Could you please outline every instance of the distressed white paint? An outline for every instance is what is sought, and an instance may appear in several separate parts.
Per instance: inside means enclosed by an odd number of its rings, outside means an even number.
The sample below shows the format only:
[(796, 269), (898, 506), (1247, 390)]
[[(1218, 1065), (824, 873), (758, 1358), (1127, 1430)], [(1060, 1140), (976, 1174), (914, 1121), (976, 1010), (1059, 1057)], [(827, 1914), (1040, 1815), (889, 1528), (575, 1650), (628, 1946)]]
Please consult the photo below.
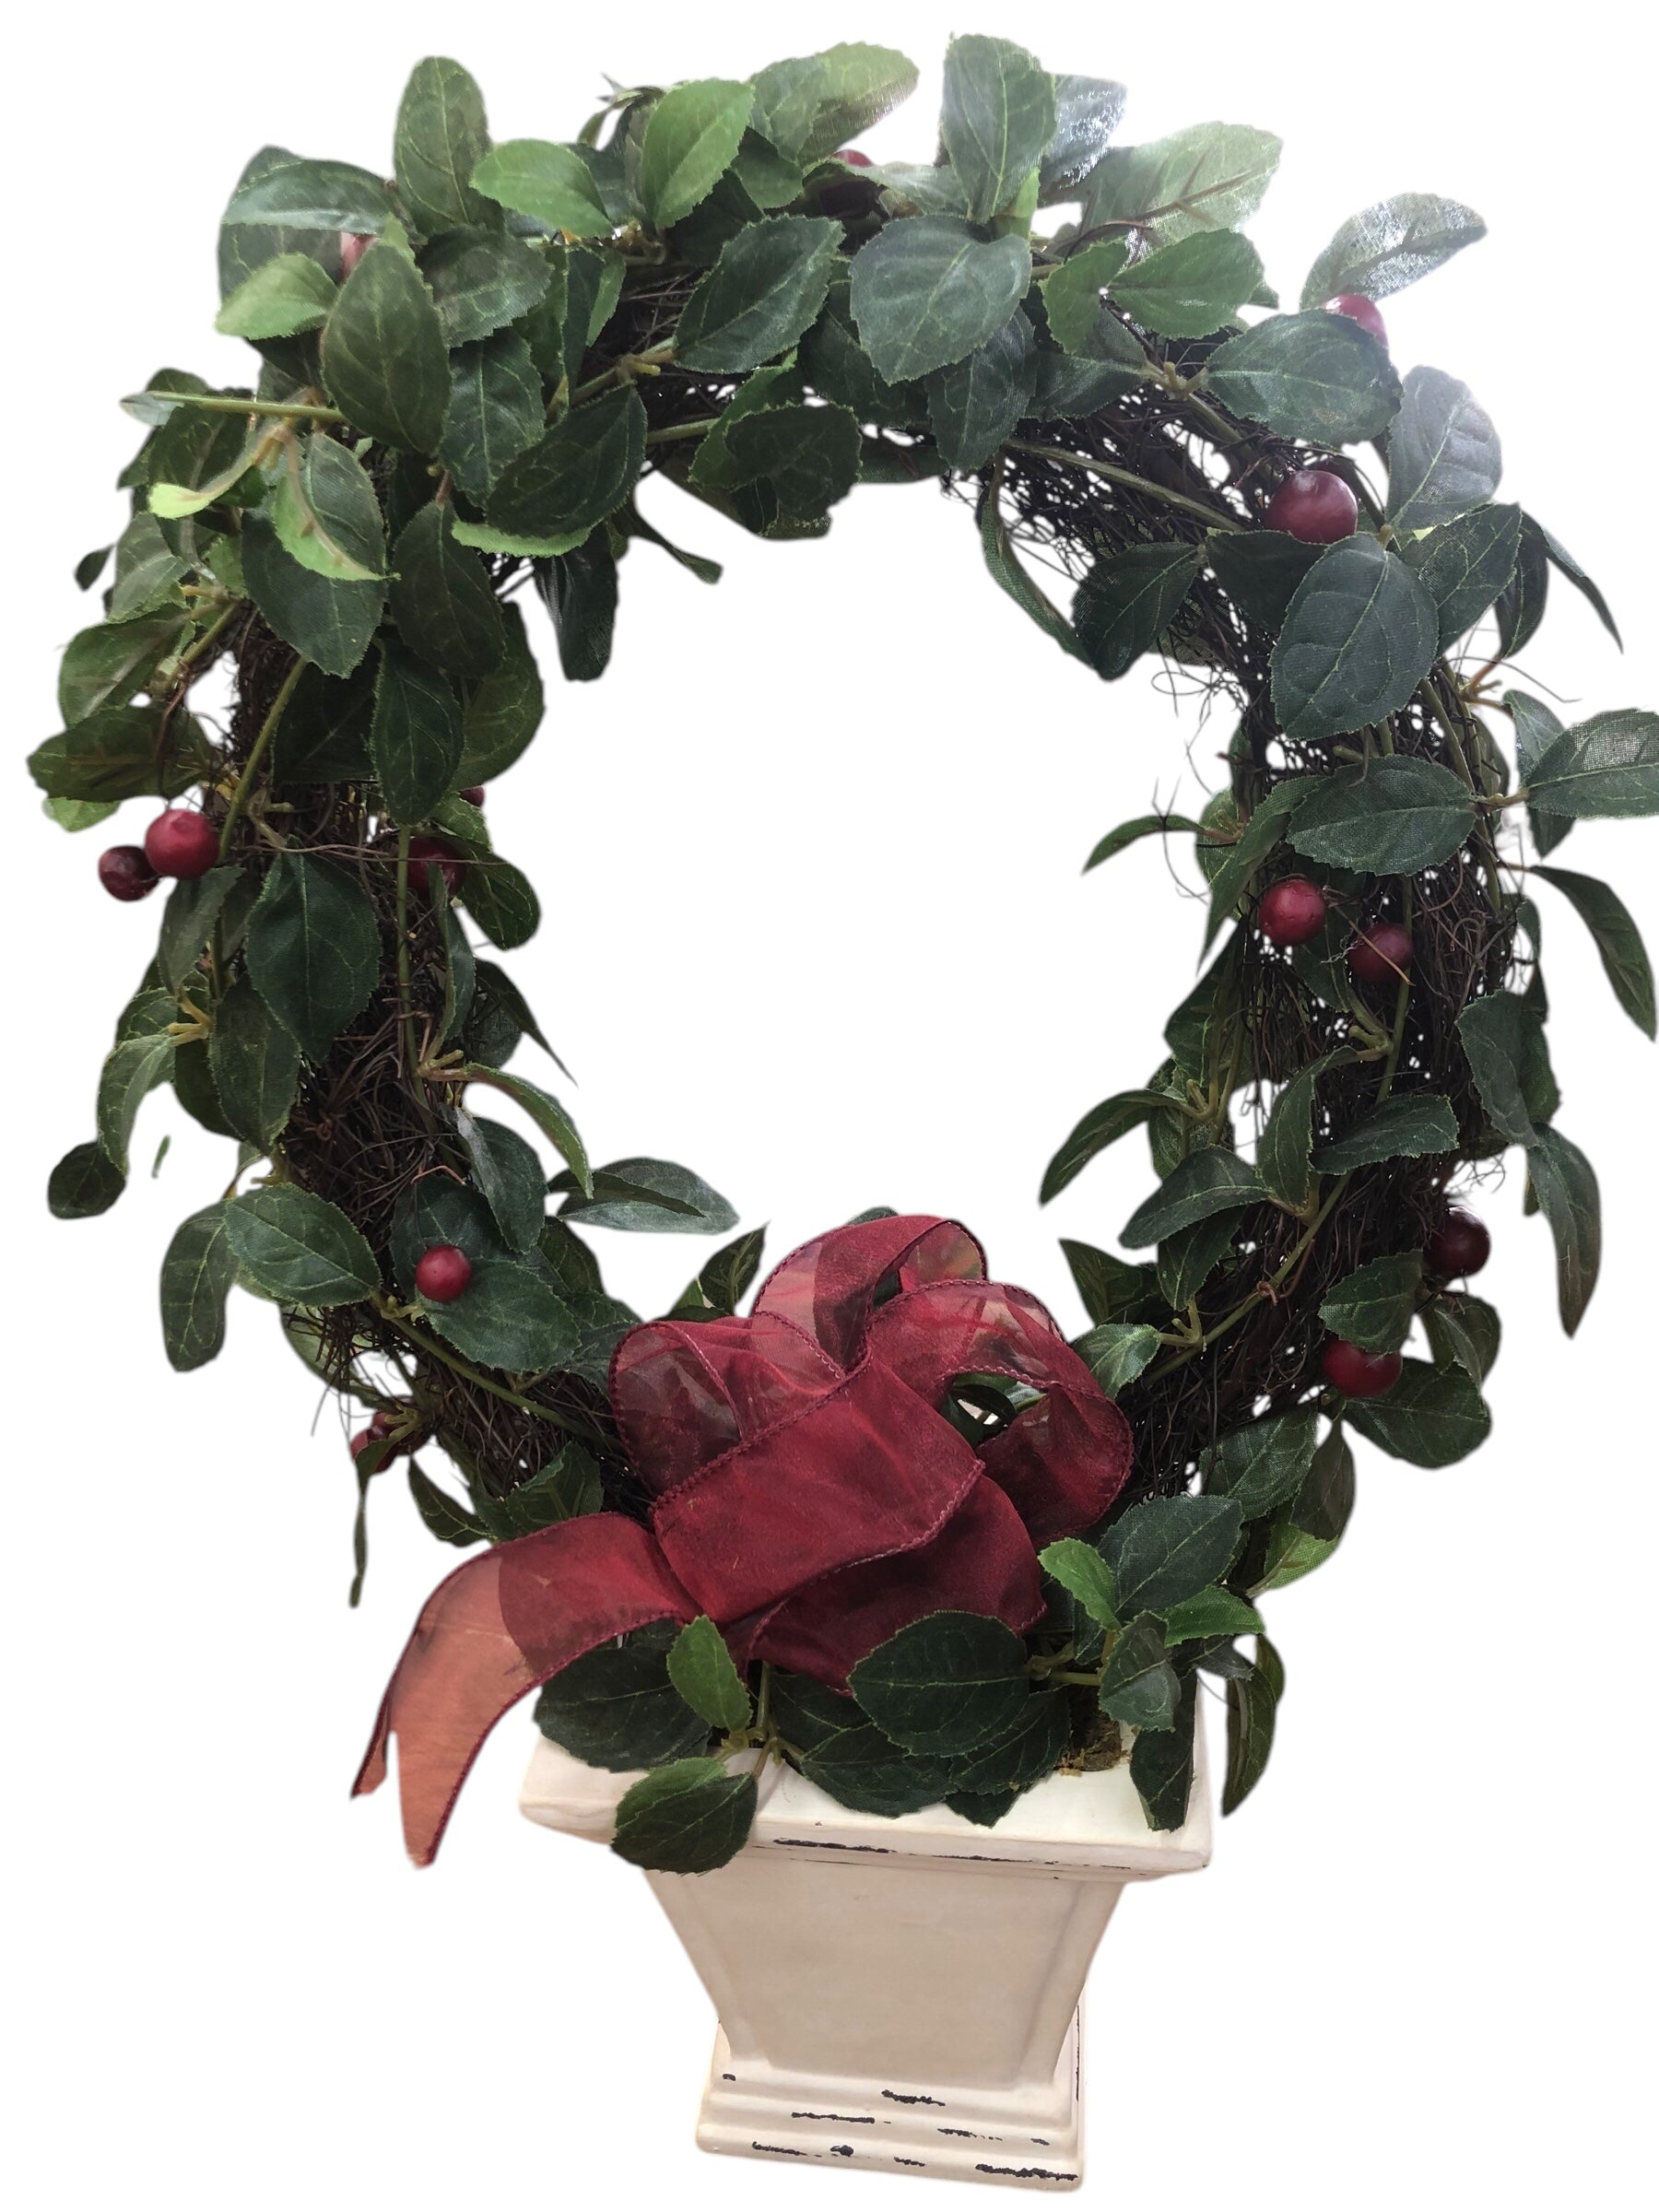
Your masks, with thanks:
[[(716, 2006), (721, 2025), (696, 2136), (705, 2149), (1050, 2189), (1077, 2187), (1082, 2174), (1079, 2005), (1091, 1958), (1125, 1884), (1202, 1868), (1211, 1854), (1211, 1819), (1201, 1732), (1197, 1776), (1187, 1824), (1171, 1834), (1148, 1830), (1125, 1766), (1091, 1775), (1054, 1775), (1027, 1794), (994, 1830), (976, 1827), (940, 1806), (891, 1821), (843, 1808), (793, 1770), (769, 1769), (751, 1839), (729, 1865), (706, 1876), (647, 1876)], [(602, 1772), (539, 1738), (521, 1795), (521, 1809), (536, 1823), (605, 1843), (612, 1837), (617, 1805), (637, 1775)]]

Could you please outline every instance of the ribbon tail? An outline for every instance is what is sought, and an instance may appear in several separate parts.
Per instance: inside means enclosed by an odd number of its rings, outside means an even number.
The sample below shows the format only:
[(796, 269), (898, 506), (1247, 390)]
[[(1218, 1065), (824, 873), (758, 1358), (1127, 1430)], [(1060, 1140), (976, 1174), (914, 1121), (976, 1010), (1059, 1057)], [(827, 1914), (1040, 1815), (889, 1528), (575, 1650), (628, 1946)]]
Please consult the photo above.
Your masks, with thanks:
[(400, 1801), (406, 1848), (418, 1866), (431, 1864), (462, 1786), (491, 1729), (515, 1702), (581, 1656), (615, 1636), (665, 1618), (690, 1619), (697, 1611), (648, 1529), (619, 1513), (602, 1512), (562, 1523), (493, 1548), (457, 1569), (429, 1597), (388, 1686), (352, 1794), (369, 1794), (386, 1779), (388, 1739), (398, 1738)]

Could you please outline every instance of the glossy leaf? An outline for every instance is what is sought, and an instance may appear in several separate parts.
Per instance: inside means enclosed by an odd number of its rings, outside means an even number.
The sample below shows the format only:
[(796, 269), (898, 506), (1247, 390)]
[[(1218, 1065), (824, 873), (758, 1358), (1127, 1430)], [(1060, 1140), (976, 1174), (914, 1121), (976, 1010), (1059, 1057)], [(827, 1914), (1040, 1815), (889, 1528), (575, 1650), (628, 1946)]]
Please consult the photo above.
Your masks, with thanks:
[(782, 62), (760, 71), (755, 81), (754, 125), (784, 156), (803, 165), (819, 160), (879, 120), (914, 90), (918, 72), (904, 55), (892, 50), (859, 43), (841, 43), (813, 56)]
[(276, 856), (247, 926), (246, 955), (250, 975), (266, 1006), (292, 1034), (308, 1060), (322, 1061), (339, 1030), (366, 1006), (379, 978), (381, 933), (373, 907), (356, 877), (336, 863), (316, 855), (288, 851)]
[(281, 253), (255, 268), (226, 299), (215, 320), (215, 328), (222, 334), (255, 341), (291, 337), (323, 327), (337, 295), (338, 286), (319, 262), (304, 253)]
[(1380, 1398), (1348, 1403), (1347, 1418), (1367, 1439), (1387, 1453), (1417, 1465), (1435, 1468), (1456, 1463), (1484, 1442), (1490, 1427), (1490, 1415), (1474, 1382), (1462, 1366), (1442, 1366), (1406, 1358), (1399, 1380)]
[(891, 383), (923, 376), (965, 359), (1010, 321), (1030, 283), (1030, 253), (1026, 239), (1013, 233), (993, 240), (981, 239), (963, 218), (932, 215), (890, 223), (857, 254), (853, 265), (850, 299), (859, 338), (881, 375)]
[(451, 379), (442, 327), (429, 290), (411, 260), (396, 245), (382, 241), (370, 247), (344, 284), (322, 336), (322, 362), (328, 393), (359, 430), (406, 452), (434, 454), (441, 439)]
[(1041, 160), (1040, 171), (1040, 205), (1047, 206), (1071, 196), (1098, 163), (1121, 119), (1127, 96), (1124, 86), (1114, 81), (1068, 74), (1054, 77), (1055, 128)]
[(1228, 1758), (1222, 1801), (1223, 1816), (1234, 1812), (1253, 1789), (1266, 1765), (1271, 1750), (1278, 1703), (1284, 1686), (1284, 1669), (1275, 1648), (1265, 1636), (1258, 1639), (1256, 1665), (1249, 1674), (1228, 1681)]
[(243, 182), (226, 208), (224, 221), (229, 225), (379, 234), (394, 214), (385, 185), (370, 171), (345, 162), (306, 159), (276, 147), (265, 149), (251, 164)]
[(1495, 1308), (1466, 1291), (1443, 1294), (1422, 1310), (1421, 1317), (1432, 1358), (1438, 1365), (1457, 1362), (1477, 1384), (1482, 1383), (1496, 1359), (1501, 1340), (1501, 1320)]
[(561, 1218), (591, 1227), (653, 1233), (717, 1234), (734, 1227), (737, 1217), (733, 1206), (702, 1179), (677, 1163), (632, 1157), (594, 1170), (588, 1192), (574, 1174), (557, 1177), (550, 1187), (571, 1193), (559, 1209)]
[(940, 133), (943, 146), (967, 195), (966, 214), (971, 220), (986, 224), (1012, 200), (1025, 179), (1038, 165), (1054, 133), (1056, 115), (1053, 79), (1025, 49), (1001, 39), (972, 36), (951, 39), (946, 53)]
[(1398, 755), (1372, 759), (1362, 766), (1341, 768), (1322, 780), (1298, 810), (1288, 834), (1292, 848), (1313, 860), (1380, 875), (1409, 875), (1441, 865), (1462, 847), (1473, 830), (1476, 811), (1467, 787), (1449, 770), (1435, 762)]
[(1330, 1333), (1376, 1355), (1399, 1351), (1409, 1333), (1422, 1283), (1422, 1254), (1418, 1252), (1385, 1256), (1363, 1265), (1336, 1282), (1319, 1308), (1319, 1317)]
[(228, 1241), (238, 1264), (261, 1290), (287, 1304), (323, 1309), (365, 1300), (380, 1286), (380, 1270), (365, 1238), (340, 1209), (316, 1194), (291, 1185), (268, 1185), (244, 1194), (228, 1203), (225, 1216)]
[(546, 1179), (540, 1158), (518, 1133), (506, 1125), (462, 1112), (457, 1112), (457, 1130), (477, 1181), (505, 1245), (520, 1254), (533, 1249), (541, 1234), (546, 1214)]
[(1100, 1708), (1124, 1725), (1154, 1730), (1173, 1728), (1180, 1701), (1180, 1685), (1169, 1661), (1160, 1621), (1149, 1611), (1135, 1618), (1116, 1639), (1103, 1666), (1098, 1693)]
[(1411, 369), (1405, 380), (1399, 411), (1390, 432), (1388, 518), (1397, 532), (1412, 531), (1448, 523), (1491, 500), (1501, 475), (1500, 445), (1494, 427), (1465, 384), (1434, 368)]
[(1130, 1772), (1149, 1826), (1158, 1830), (1178, 1830), (1184, 1823), (1191, 1796), (1194, 1763), (1195, 1681), (1190, 1676), (1181, 1684), (1181, 1696), (1174, 1725), (1169, 1730), (1148, 1731), (1137, 1735), (1131, 1753)]
[(1274, 316), (1226, 342), (1210, 356), (1204, 374), (1206, 386), (1225, 406), (1285, 436), (1339, 447), (1373, 438), (1386, 429), (1400, 405), (1402, 388), (1382, 345), (1349, 317), (1316, 312)]

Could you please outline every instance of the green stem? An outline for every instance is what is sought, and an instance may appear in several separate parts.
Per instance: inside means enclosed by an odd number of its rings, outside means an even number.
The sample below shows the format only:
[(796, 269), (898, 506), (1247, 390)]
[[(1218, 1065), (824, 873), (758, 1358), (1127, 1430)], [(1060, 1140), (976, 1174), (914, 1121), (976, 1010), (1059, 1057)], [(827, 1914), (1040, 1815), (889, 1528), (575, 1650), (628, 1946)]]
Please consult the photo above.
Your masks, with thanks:
[(673, 426), (648, 432), (645, 442), (649, 446), (700, 438), (716, 426), (720, 418), (708, 418)]
[(674, 359), (674, 345), (666, 344), (641, 354), (626, 356), (609, 369), (570, 392), (566, 401), (571, 407), (623, 381), (631, 381), (641, 369), (648, 373)]
[(221, 863), (228, 854), (232, 829), (244, 808), (265, 755), (306, 664), (297, 655), (258, 733), (229, 805), (220, 833), (218, 853)]
[(603, 1441), (592, 1425), (528, 1398), (493, 1381), (488, 1375), (446, 1350), (434, 1339), (418, 1332), (378, 1304), (379, 1316), (409, 1340), (422, 1355), (434, 1359), (488, 1394), (544, 1421), (596, 1443)]
[(1235, 518), (1112, 464), (1090, 456), (1072, 453), (1031, 441), (1015, 440), (1007, 441), (1007, 451), (1100, 475), (1128, 488), (1137, 490), (1204, 521), (1209, 527), (1235, 533), (1242, 532), (1246, 526)]
[(202, 656), (243, 610), (244, 603), (239, 599), (232, 601), (183, 654), (180, 657), (178, 667), (180, 673)]
[(193, 409), (241, 416), (318, 421), (335, 425), (343, 425), (350, 419), (341, 411), (323, 404), (270, 402), (260, 399), (166, 392), (149, 392), (136, 396), (154, 401), (167, 400)]

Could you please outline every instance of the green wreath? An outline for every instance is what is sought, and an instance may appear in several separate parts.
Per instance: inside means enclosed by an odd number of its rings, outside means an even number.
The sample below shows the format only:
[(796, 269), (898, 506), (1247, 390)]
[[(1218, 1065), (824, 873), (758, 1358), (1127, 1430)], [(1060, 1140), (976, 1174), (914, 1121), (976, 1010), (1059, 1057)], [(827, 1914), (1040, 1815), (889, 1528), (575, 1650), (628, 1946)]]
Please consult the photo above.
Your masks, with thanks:
[[(1536, 697), (1500, 685), (1563, 576), (1615, 627), (1594, 582), (1499, 485), (1498, 435), (1465, 386), (1435, 368), (1396, 373), (1375, 304), (1483, 235), (1468, 208), (1409, 194), (1345, 222), (1285, 312), (1243, 232), (1279, 153), (1270, 134), (1214, 124), (1119, 147), (1120, 87), (1046, 71), (1017, 45), (965, 37), (948, 49), (938, 159), (877, 166), (844, 144), (914, 86), (901, 55), (852, 44), (735, 80), (619, 90), (571, 143), (490, 143), (478, 88), (453, 61), (420, 63), (398, 111), (394, 179), (267, 147), (243, 171), (220, 229), (221, 330), (261, 356), (253, 392), (168, 370), (124, 405), (145, 427), (103, 614), (64, 655), (63, 728), (29, 759), (53, 818), (77, 831), (142, 796), (168, 802), (143, 841), (102, 855), (103, 884), (125, 900), (174, 877), (150, 971), (121, 1015), (98, 1091), (97, 1131), (53, 1172), (53, 1211), (94, 1216), (120, 1195), (139, 1103), (159, 1085), (241, 1148), (231, 1188), (181, 1225), (161, 1268), (165, 1348), (180, 1370), (215, 1357), (233, 1286), (275, 1301), (292, 1349), (373, 1420), (354, 1443), (359, 1489), (401, 1454), (420, 1516), (445, 1544), (500, 1543), (640, 1496), (606, 1397), (610, 1351), (637, 1317), (606, 1292), (586, 1230), (724, 1231), (737, 1217), (695, 1173), (650, 1159), (594, 1165), (558, 1098), (506, 1065), (537, 1018), (475, 936), (511, 951), (536, 929), (535, 892), (493, 842), (483, 795), (531, 743), (543, 710), (521, 587), (546, 605), (567, 679), (595, 679), (610, 657), (621, 556), (641, 542), (712, 582), (719, 570), (663, 538), (633, 502), (653, 472), (766, 538), (818, 537), (855, 486), (938, 482), (972, 505), (989, 571), (1055, 644), (1111, 682), (1159, 653), (1237, 712), (1229, 783), (1194, 819), (1151, 814), (1101, 838), (1090, 867), (1145, 835), (1192, 841), (1219, 948), (1171, 1018), (1153, 1074), (1085, 1113), (1047, 1168), (1044, 1201), (1125, 1134), (1146, 1130), (1158, 1184), (1108, 1250), (1064, 1246), (1092, 1325), (1077, 1347), (1134, 1431), (1135, 1471), (1103, 1527), (1044, 1551), (1051, 1606), (1022, 1662), (1071, 1700), (1050, 1765), (1134, 1757), (1149, 1818), (1172, 1825), (1185, 1807), (1194, 1672), (1226, 1680), (1230, 1807), (1265, 1761), (1282, 1673), (1255, 1602), (1329, 1557), (1352, 1505), (1351, 1431), (1418, 1465), (1448, 1465), (1483, 1440), (1499, 1315), (1464, 1287), (1488, 1240), (1453, 1194), (1514, 1145), (1558, 1250), (1561, 1321), (1572, 1332), (1595, 1285), (1600, 1233), (1594, 1172), (1557, 1123), (1533, 882), (1561, 895), (1592, 931), (1619, 1005), (1652, 1037), (1653, 982), (1634, 924), (1605, 884), (1543, 862), (1581, 818), (1659, 812), (1659, 718), (1621, 710), (1566, 728)], [(548, 1733), (609, 1765), (708, 1765), (710, 1748), (803, 1749), (775, 1727), (790, 1685), (733, 1686), (706, 1643), (647, 1629), (559, 1674), (539, 1709)], [(1196, 1486), (1239, 1509), (1233, 1552), (1159, 1606), (1124, 1604), (1124, 1527)], [(673, 1312), (691, 1321), (733, 1314), (759, 1266), (758, 1231), (702, 1265)], [(876, 1731), (869, 1752), (817, 1770), (849, 1800), (904, 1810), (905, 1746)], [(994, 1374), (956, 1383), (947, 1411), (967, 1437), (995, 1433), (1030, 1396)], [(595, 1716), (620, 1671), (657, 1734), (606, 1736)], [(471, 1105), (493, 1088), (523, 1107), (563, 1167)], [(688, 1865), (657, 1794), (643, 1857)], [(413, 1458), (429, 1441), (460, 1470), (464, 1500)], [(192, 698), (223, 670), (232, 701), (221, 728)], [(1039, 586), (1037, 564), (1076, 583), (1069, 615)], [(795, 1735), (824, 1726), (795, 1685)], [(973, 1818), (1012, 1801), (994, 1773)]]

